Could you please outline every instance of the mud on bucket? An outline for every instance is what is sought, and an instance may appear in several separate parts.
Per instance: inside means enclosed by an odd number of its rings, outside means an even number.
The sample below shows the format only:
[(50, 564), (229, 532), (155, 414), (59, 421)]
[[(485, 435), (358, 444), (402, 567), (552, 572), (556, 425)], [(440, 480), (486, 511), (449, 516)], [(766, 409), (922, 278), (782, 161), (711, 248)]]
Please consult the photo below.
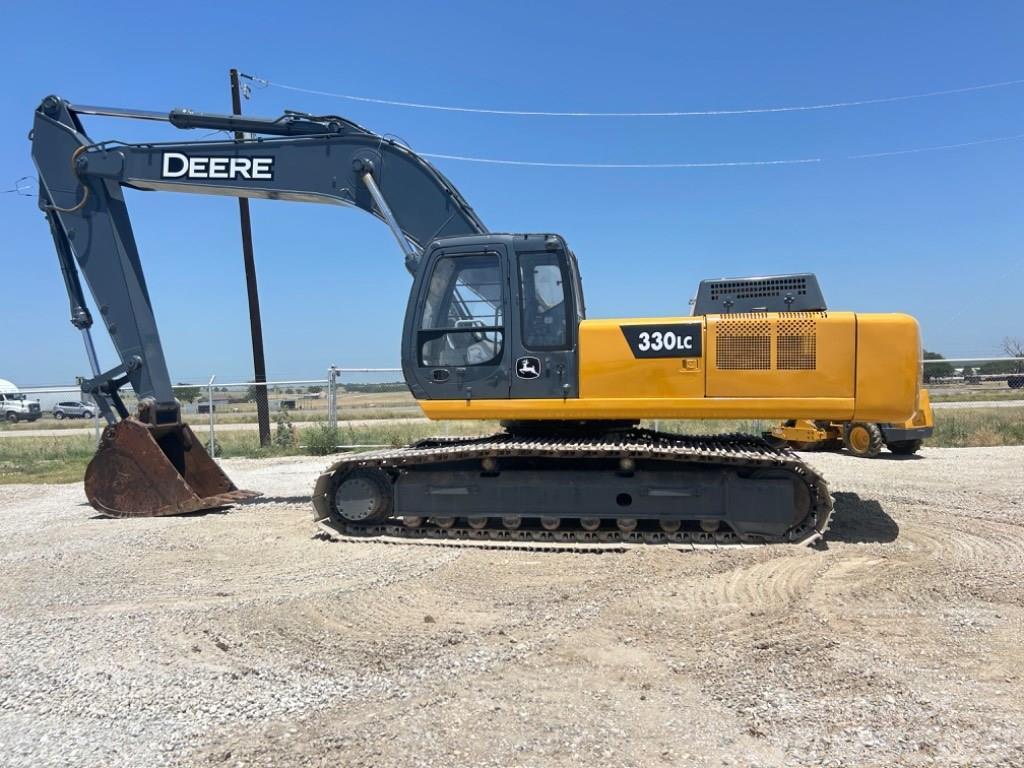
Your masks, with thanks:
[(260, 496), (257, 492), (239, 490), (208, 454), (187, 424), (149, 426), (133, 419), (126, 419), (105, 428), (96, 454), (88, 465), (85, 476), (85, 490), (89, 503), (99, 512), (114, 517), (168, 516), (221, 507)]

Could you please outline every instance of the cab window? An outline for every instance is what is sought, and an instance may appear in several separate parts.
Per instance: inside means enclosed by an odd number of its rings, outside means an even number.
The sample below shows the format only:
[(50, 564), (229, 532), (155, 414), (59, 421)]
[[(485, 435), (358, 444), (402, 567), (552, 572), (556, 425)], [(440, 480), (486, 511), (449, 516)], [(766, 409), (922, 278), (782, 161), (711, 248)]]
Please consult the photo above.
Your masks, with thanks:
[(564, 257), (560, 252), (519, 253), (522, 336), (524, 346), (530, 349), (541, 350), (566, 349), (571, 346), (569, 335), (569, 305), (567, 301), (567, 279)]
[(500, 263), (496, 254), (475, 255), (441, 258), (436, 264), (429, 283), (419, 332), (420, 364), (425, 367), (463, 367), (495, 364), (502, 358), (504, 338), (504, 294)]

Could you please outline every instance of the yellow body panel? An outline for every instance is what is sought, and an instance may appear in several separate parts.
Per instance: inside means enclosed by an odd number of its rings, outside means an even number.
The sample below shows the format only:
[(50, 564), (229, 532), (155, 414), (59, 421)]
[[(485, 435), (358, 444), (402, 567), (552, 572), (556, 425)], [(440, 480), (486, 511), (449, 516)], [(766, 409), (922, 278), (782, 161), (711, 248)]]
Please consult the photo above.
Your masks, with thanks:
[[(769, 313), (645, 319), (584, 320), (579, 325), (579, 398), (559, 399), (421, 400), (424, 413), (432, 419), (606, 419), (799, 418), (841, 421), (899, 422), (911, 417), (918, 405), (920, 345), (918, 325), (911, 316), (895, 314), (858, 314), (847, 312)], [(697, 322), (703, 324), (702, 355), (698, 357), (635, 358), (620, 326)]]
[[(921, 353), (919, 327), (914, 319), (902, 314), (871, 314), (858, 316), (857, 351), (857, 404), (852, 420), (896, 423), (910, 418), (917, 409), (922, 380)], [(907, 355), (909, 349), (915, 351), (912, 359)]]

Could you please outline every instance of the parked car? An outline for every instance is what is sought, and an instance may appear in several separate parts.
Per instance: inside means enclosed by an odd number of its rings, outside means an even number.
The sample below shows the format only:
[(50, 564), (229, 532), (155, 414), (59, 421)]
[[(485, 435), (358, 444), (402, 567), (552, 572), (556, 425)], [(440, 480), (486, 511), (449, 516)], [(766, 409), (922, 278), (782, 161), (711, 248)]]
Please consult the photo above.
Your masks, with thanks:
[(64, 401), (57, 404), (53, 409), (53, 414), (54, 418), (61, 420), (65, 418), (92, 418), (96, 410), (93, 405), (76, 401)]

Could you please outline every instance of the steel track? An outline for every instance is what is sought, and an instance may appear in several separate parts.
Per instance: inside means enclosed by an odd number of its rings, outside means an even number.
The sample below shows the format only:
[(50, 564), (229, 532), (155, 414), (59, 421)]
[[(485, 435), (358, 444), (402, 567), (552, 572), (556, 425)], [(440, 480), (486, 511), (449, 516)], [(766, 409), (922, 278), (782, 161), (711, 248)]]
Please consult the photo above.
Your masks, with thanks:
[[(318, 479), (314, 492), (315, 520), (329, 537), (350, 541), (374, 540), (391, 543), (580, 551), (604, 551), (656, 545), (685, 549), (730, 547), (770, 543), (809, 545), (821, 539), (828, 527), (833, 505), (825, 479), (788, 449), (749, 435), (692, 436), (672, 434), (643, 429), (631, 429), (616, 435), (560, 440), (551, 436), (527, 440), (507, 433), (478, 437), (448, 437), (430, 438), (402, 448), (373, 451), (348, 456), (329, 467)], [(636, 531), (629, 533), (612, 530), (585, 531), (578, 527), (555, 530), (488, 528), (442, 528), (431, 525), (410, 528), (395, 520), (364, 524), (340, 519), (333, 511), (330, 497), (335, 477), (354, 468), (374, 468), (400, 472), (409, 467), (440, 466), (450, 462), (509, 458), (543, 459), (632, 459), (735, 469), (787, 469), (802, 479), (810, 491), (811, 508), (806, 518), (788, 531), (785, 537), (773, 541), (743, 540), (731, 531), (708, 533), (700, 531)]]

